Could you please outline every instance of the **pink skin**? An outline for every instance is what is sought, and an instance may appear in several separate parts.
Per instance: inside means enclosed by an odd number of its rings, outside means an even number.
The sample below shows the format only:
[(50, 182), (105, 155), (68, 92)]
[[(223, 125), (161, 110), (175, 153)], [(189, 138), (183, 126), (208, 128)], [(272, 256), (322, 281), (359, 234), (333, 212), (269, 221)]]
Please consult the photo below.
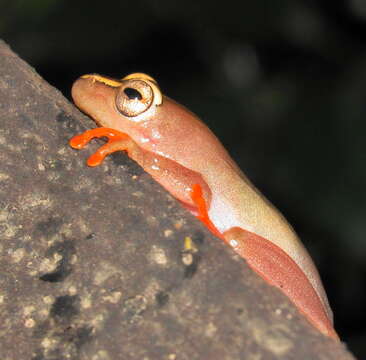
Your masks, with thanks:
[[(174, 196), (196, 215), (198, 214), (197, 205), (192, 196), (192, 189), (195, 184), (199, 185), (203, 192), (203, 198), (208, 208), (206, 216), (208, 222), (213, 224), (214, 232), (221, 234), (221, 238), (233, 247), (248, 262), (250, 266), (268, 282), (280, 288), (294, 303), (310, 322), (324, 334), (339, 339), (332, 324), (332, 313), (318, 273), (308, 253), (291, 227), (280, 213), (250, 182), (234, 162), (216, 137), (198, 117), (181, 105), (162, 95), (153, 80), (142, 74), (133, 74), (126, 79), (114, 80), (92, 75), (80, 78), (73, 84), (72, 95), (77, 106), (95, 120), (98, 125), (116, 130), (129, 136), (115, 143), (113, 151), (123, 149)], [(116, 98), (121, 86), (132, 84), (131, 79), (146, 81), (152, 87), (155, 97), (150, 107), (137, 116), (127, 116), (118, 111)]]

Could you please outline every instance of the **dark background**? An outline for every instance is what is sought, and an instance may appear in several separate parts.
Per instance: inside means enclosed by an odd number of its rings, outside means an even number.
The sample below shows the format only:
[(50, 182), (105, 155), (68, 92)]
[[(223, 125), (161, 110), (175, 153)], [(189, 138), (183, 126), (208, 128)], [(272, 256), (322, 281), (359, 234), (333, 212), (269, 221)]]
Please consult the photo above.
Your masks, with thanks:
[(146, 72), (156, 78), (164, 92), (197, 113), (215, 132), (241, 167), (261, 190), (285, 215), (294, 226), (317, 264), (335, 314), (335, 325), (341, 337), (359, 359), (366, 358), (365, 292), (366, 288), (366, 169), (365, 165), (366, 97), (366, 0), (331, 1), (299, 0), (198, 1), (146, 0), (124, 1), (0, 0), (0, 35), (19, 55), (33, 66), (44, 78), (70, 98), (71, 84), (79, 75), (92, 72), (121, 77), (136, 71)]

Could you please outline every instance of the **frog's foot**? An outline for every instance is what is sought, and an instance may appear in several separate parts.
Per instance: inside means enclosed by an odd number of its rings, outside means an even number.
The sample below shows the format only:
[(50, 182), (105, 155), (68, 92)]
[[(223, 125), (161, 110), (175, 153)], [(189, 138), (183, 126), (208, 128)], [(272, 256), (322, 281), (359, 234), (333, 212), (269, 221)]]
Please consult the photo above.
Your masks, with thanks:
[(192, 185), (191, 198), (196, 207), (197, 214), (196, 216), (213, 234), (222, 239), (223, 239), (223, 236), (216, 227), (210, 219), (208, 215), (208, 211), (206, 201), (203, 195), (202, 188), (200, 184), (196, 184)]
[(109, 128), (101, 127), (88, 130), (83, 133), (79, 135), (74, 136), (69, 142), (70, 146), (76, 149), (81, 149), (87, 145), (93, 138), (99, 138), (104, 137), (108, 138), (108, 142), (104, 145), (99, 148), (95, 153), (88, 158), (87, 165), (93, 167), (99, 165), (104, 159), (108, 155), (114, 152), (119, 151), (129, 151), (131, 139), (128, 135), (119, 131)]

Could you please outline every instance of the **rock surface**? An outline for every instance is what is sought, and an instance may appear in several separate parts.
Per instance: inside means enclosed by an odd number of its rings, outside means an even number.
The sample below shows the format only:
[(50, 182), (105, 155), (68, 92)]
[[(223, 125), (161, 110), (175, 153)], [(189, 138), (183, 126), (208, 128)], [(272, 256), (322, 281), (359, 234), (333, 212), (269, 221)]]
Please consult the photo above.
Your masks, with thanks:
[(114, 360), (123, 359), (209, 360), (221, 359), (353, 359), (343, 345), (321, 335), (301, 316), (284, 295), (266, 283), (249, 269), (245, 262), (204, 228), (140, 168), (122, 153), (113, 155), (97, 168), (91, 169), (85, 165), (86, 158), (103, 141), (96, 141), (80, 152), (68, 147), (68, 140), (74, 135), (94, 126), (93, 122), (84, 116), (57, 91), (45, 82), (4, 44), (0, 42), (0, 289), (0, 358), (21, 360), (72, 359)]

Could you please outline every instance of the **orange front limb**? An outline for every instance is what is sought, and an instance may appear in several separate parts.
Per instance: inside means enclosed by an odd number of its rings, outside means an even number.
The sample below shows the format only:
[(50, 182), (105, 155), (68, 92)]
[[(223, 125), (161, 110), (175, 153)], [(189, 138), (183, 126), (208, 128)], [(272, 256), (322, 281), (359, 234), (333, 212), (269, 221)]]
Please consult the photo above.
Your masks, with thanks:
[(69, 142), (70, 146), (76, 149), (81, 149), (87, 144), (94, 138), (99, 138), (104, 137), (108, 138), (108, 142), (97, 150), (94, 154), (90, 156), (87, 162), (88, 166), (96, 166), (100, 164), (104, 159), (108, 155), (116, 151), (127, 150), (126, 141), (130, 137), (126, 134), (121, 132), (110, 128), (101, 127), (88, 130), (81, 134), (73, 137)]
[(222, 239), (224, 239), (222, 235), (212, 222), (209, 217), (208, 215), (208, 211), (206, 201), (203, 196), (202, 187), (198, 184), (194, 184), (192, 187), (191, 198), (193, 202), (197, 207), (198, 216), (197, 214), (196, 217), (215, 235)]
[[(102, 146), (93, 154), (88, 159), (87, 164), (93, 167), (99, 165), (107, 155), (117, 151), (127, 151), (132, 158), (141, 164), (140, 158), (139, 154), (134, 143), (128, 135), (114, 129), (101, 127), (88, 130), (83, 133), (72, 138), (69, 142), (70, 146), (76, 149), (81, 149), (94, 138), (99, 138), (104, 137), (108, 138), (108, 142)], [(194, 184), (192, 187), (191, 198), (196, 208), (198, 214), (197, 217), (213, 234), (223, 239), (222, 235), (209, 218), (206, 201), (203, 195), (202, 187), (198, 184)], [(145, 153), (145, 155), (145, 161), (147, 158)]]

